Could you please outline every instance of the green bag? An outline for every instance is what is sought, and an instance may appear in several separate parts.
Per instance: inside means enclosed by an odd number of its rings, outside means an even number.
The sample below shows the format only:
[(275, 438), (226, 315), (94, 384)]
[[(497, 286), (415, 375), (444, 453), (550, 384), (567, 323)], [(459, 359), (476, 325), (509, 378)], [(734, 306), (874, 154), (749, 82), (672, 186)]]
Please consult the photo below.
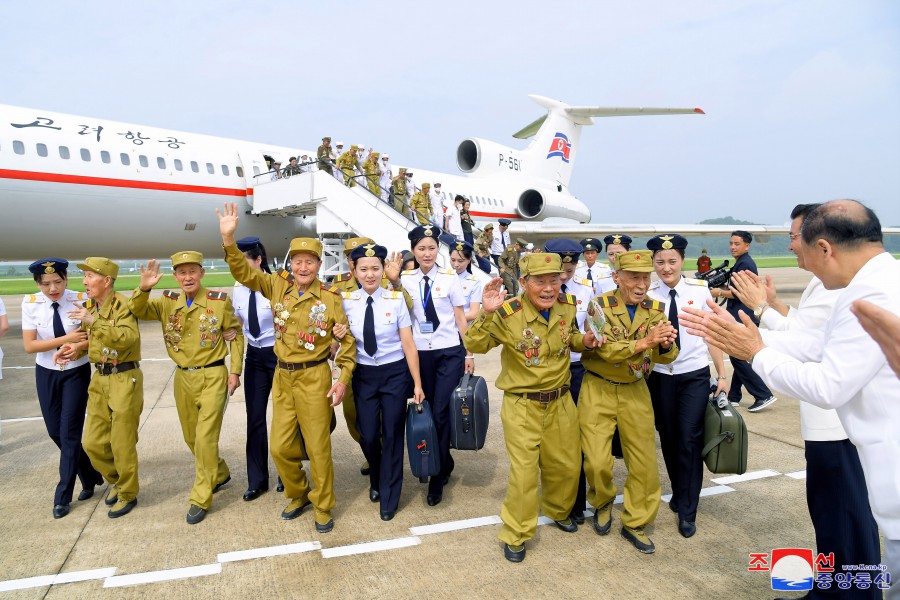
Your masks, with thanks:
[(742, 416), (736, 408), (729, 404), (720, 409), (712, 397), (706, 407), (704, 427), (704, 447), (702, 451), (702, 456), (709, 471), (716, 474), (743, 474), (747, 471), (748, 439), (747, 428)]

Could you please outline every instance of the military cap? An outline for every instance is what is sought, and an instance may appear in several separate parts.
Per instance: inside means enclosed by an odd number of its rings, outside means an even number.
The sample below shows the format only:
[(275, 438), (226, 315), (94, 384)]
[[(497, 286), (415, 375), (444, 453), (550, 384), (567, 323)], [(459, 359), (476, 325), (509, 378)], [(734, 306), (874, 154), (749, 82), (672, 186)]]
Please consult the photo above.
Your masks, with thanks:
[(493, 224), (489, 222), (483, 228), (484, 231), (491, 230), (493, 230)]
[(405, 263), (411, 260), (415, 260), (415, 258), (414, 254), (410, 251), (405, 251), (402, 256), (402, 260), (401, 258), (402, 263)]
[(380, 154), (379, 152), (372, 152), (371, 155), (371, 157), (375, 159), (379, 158)]
[(301, 253), (306, 253), (311, 254), (321, 259), (322, 245), (318, 239), (312, 238), (295, 238), (290, 241), (289, 256), (293, 257), (295, 255)]
[(654, 271), (651, 252), (637, 250), (635, 251), (630, 251), (618, 254), (615, 259), (615, 271), (645, 272), (649, 273)]
[(118, 276), (119, 266), (108, 258), (100, 257), (87, 257), (83, 263), (78, 263), (77, 267), (83, 271), (91, 271), (99, 274), (103, 276), (108, 276), (114, 279)]
[(451, 246), (451, 250), (455, 250), (461, 252), (468, 252), (470, 253), (474, 251), (474, 247), (469, 243), (465, 241), (455, 241)]
[(502, 218), (498, 219), (498, 224), (502, 226), (508, 226), (511, 224), (511, 220), (506, 218)]
[(351, 151), (354, 150), (358, 150), (358, 146), (354, 144), (352, 145), (351, 146)]
[(245, 252), (254, 248), (260, 245), (261, 241), (259, 237), (253, 236), (242, 238), (236, 241), (236, 245), (240, 251)]
[(523, 238), (519, 237), (520, 238), (516, 238), (515, 243), (523, 247), (527, 246), (528, 242)]
[(556, 238), (547, 241), (544, 245), (544, 249), (546, 253), (553, 253), (559, 255), (563, 264), (576, 263), (582, 251), (582, 245), (572, 239), (562, 238)]
[(421, 188), (424, 189), (430, 189), (431, 186), (430, 183), (425, 183), (421, 184)]
[(175, 253), (171, 257), (172, 267), (173, 269), (183, 264), (197, 264), (202, 266), (203, 257), (202, 253), (194, 251), (183, 251)]
[(410, 241), (416, 242), (427, 237), (433, 238), (437, 241), (441, 232), (441, 231), (437, 226), (429, 225), (421, 225), (416, 227), (407, 234)]
[(651, 238), (646, 244), (648, 249), (654, 252), (662, 250), (674, 249), (679, 250), (684, 250), (688, 244), (687, 239), (678, 234), (662, 234)]
[(58, 258), (44, 258), (36, 261), (29, 265), (29, 271), (33, 274), (52, 274), (58, 271), (67, 269), (69, 263), (67, 260)]
[(322, 138), (323, 143), (324, 142), (330, 142), (332, 137), (326, 136)]
[(407, 168), (403, 167), (402, 166), (399, 170), (400, 175), (401, 174), (405, 174), (407, 172)]
[(519, 266), (522, 276), (526, 277), (530, 275), (553, 274), (558, 274), (562, 272), (562, 261), (559, 255), (554, 253), (532, 253), (526, 255), (520, 259)]
[(620, 245), (629, 246), (632, 242), (632, 238), (626, 235), (618, 234), (612, 234), (606, 236), (602, 241), (608, 246), (611, 244), (616, 244)]
[(373, 244), (375, 243), (373, 239), (366, 237), (355, 237), (349, 239), (345, 241), (344, 247), (344, 251), (345, 255), (350, 255), (351, 252), (357, 247), (364, 244)]
[(367, 257), (374, 257), (384, 260), (387, 256), (388, 251), (386, 247), (372, 243), (366, 243), (358, 246), (353, 249), (350, 255), (350, 258), (355, 261)]
[(601, 251), (603, 246), (601, 242), (595, 238), (585, 238), (580, 241), (580, 245), (584, 251)]

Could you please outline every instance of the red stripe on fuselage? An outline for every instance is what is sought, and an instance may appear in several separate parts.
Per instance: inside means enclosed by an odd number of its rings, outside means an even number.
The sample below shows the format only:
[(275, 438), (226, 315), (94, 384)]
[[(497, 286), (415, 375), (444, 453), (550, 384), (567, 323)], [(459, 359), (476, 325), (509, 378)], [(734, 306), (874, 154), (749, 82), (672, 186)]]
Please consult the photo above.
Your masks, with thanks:
[(87, 185), (180, 192), (211, 194), (231, 196), (247, 196), (249, 190), (230, 188), (166, 183), (160, 182), (119, 179), (25, 171), (0, 169), (0, 178), (35, 181), (39, 181), (68, 184)]

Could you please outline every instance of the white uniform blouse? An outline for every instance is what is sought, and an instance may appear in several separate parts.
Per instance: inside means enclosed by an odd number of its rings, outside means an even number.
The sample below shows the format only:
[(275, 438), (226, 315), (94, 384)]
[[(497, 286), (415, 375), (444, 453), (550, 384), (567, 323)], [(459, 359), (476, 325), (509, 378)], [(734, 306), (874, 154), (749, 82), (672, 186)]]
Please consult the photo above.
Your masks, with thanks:
[(455, 322), (454, 307), (465, 307), (465, 298), (457, 275), (454, 270), (438, 268), (434, 265), (428, 274), (431, 285), (429, 302), (433, 302), (435, 310), (440, 321), (440, 326), (431, 333), (422, 333), (422, 324), (428, 320), (425, 315), (423, 304), (424, 298), (424, 275), (420, 269), (402, 272), (401, 283), (413, 299), (412, 319), (416, 322), (412, 328), (417, 349), (421, 351), (444, 349), (460, 345), (459, 331)]
[[(24, 297), (22, 305), (22, 331), (36, 331), (37, 340), (50, 340), (56, 337), (53, 330), (53, 312), (52, 301), (42, 293), (38, 292)], [(69, 318), (67, 313), (76, 308), (76, 302), (79, 306), (89, 299), (84, 293), (77, 292), (66, 289), (58, 301), (59, 305), (58, 309), (64, 330), (68, 334), (80, 327), (81, 322)], [(74, 369), (88, 362), (86, 355), (61, 367), (53, 364), (52, 359), (55, 349), (36, 353), (36, 364), (47, 369), (62, 370)]]

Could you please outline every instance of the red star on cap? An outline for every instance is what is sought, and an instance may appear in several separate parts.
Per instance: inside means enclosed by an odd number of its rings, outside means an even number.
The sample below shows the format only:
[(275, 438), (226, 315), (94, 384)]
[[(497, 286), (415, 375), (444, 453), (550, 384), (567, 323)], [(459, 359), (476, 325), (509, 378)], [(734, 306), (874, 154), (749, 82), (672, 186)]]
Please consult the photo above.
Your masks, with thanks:
[(549, 256), (545, 258), (545, 262), (549, 263), (550, 261), (551, 263), (551, 256), (550, 258)]

